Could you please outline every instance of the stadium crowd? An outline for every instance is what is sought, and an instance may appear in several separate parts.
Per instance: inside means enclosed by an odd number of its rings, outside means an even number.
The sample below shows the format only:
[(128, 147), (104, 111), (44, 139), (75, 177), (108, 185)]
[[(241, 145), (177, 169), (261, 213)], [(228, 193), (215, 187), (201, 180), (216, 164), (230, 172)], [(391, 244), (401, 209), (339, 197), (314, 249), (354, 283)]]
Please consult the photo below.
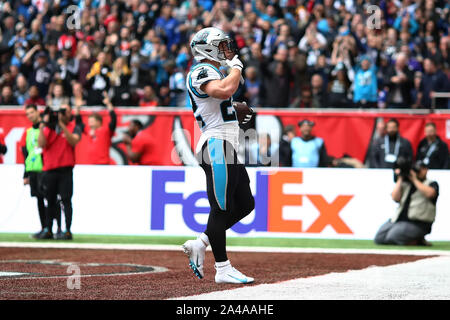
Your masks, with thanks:
[[(81, 1), (61, 0), (0, 0), (0, 105), (46, 104), (56, 108), (65, 102), (74, 105), (102, 105), (104, 91), (108, 90), (113, 106), (187, 106), (185, 76), (193, 62), (189, 47), (189, 40), (196, 31), (207, 26), (216, 26), (226, 31), (235, 39), (245, 66), (246, 84), (234, 95), (238, 99), (243, 99), (257, 107), (324, 108), (328, 107), (385, 108), (432, 108), (432, 93), (450, 91), (449, 72), (450, 68), (449, 3), (444, 0), (367, 1), (361, 0), (281, 0), (277, 1), (249, 0), (167, 0), (163, 1), (143, 0), (85, 0)], [(435, 107), (448, 109), (449, 98), (437, 98)]]

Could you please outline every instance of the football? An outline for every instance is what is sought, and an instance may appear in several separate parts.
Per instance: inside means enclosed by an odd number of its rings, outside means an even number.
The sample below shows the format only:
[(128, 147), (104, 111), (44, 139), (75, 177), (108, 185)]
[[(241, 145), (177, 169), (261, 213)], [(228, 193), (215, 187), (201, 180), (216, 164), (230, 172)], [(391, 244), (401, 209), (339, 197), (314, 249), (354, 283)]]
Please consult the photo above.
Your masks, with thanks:
[(245, 103), (247, 102), (233, 102), (233, 106), (236, 112), (239, 123), (240, 124), (244, 124), (248, 122), (251, 118), (252, 117), (254, 112), (252, 108)]

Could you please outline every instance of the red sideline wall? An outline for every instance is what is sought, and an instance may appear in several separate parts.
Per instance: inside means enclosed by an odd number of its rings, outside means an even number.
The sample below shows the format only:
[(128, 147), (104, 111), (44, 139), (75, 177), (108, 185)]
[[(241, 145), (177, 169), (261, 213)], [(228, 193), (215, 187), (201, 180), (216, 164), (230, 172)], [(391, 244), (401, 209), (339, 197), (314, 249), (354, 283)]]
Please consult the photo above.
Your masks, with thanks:
[[(340, 157), (346, 154), (358, 159), (364, 161), (369, 144), (375, 128), (376, 119), (380, 117), (385, 119), (396, 118), (400, 123), (400, 133), (411, 142), (415, 153), (419, 142), (423, 137), (424, 125), (428, 122), (432, 121), (436, 124), (439, 136), (450, 145), (450, 114), (416, 114), (367, 112), (361, 111), (349, 112), (307, 111), (309, 112), (295, 111), (258, 109), (257, 116), (276, 116), (282, 125), (296, 125), (299, 120), (307, 118), (316, 123), (313, 133), (324, 139), (329, 156)], [(160, 142), (155, 151), (161, 155), (160, 160), (156, 165), (179, 165), (178, 157), (173, 155), (174, 142), (172, 140), (172, 134), (176, 120), (180, 119), (182, 127), (190, 133), (191, 150), (195, 150), (196, 139), (199, 135), (199, 130), (191, 111), (187, 109), (165, 108), (116, 108), (118, 118), (116, 134), (113, 140), (118, 148), (123, 148), (120, 143), (121, 133), (127, 126), (130, 120), (137, 117), (146, 125), (145, 130), (149, 130)], [(24, 129), (31, 126), (22, 109), (0, 109), (0, 135), (7, 137), (13, 130)], [(15, 163), (23, 163), (23, 157), (20, 151), (20, 139), (7, 139), (8, 152), (16, 151)], [(76, 147), (77, 164), (87, 164), (83, 157), (86, 139), (82, 140)], [(105, 110), (98, 111), (104, 118), (104, 125), (109, 125), (108, 114)], [(87, 117), (93, 112), (89, 110), (82, 110), (83, 121), (87, 124)]]

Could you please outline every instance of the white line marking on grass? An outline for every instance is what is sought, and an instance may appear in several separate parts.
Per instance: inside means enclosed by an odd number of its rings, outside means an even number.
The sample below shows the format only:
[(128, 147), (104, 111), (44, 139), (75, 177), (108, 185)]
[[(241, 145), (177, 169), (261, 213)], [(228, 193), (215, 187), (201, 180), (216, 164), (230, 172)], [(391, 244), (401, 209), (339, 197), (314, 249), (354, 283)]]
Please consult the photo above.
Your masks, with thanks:
[[(262, 300), (321, 300), (325, 299), (334, 300), (427, 300), (450, 299), (450, 256), (429, 258), (411, 262), (388, 266), (373, 266), (360, 270), (353, 270), (342, 273), (334, 273), (306, 278), (302, 278), (271, 284), (264, 284), (253, 286), (242, 287), (230, 290), (219, 291), (193, 296), (177, 298), (175, 299), (210, 300), (251, 300), (255, 299)], [(256, 277), (255, 281), (265, 281)]]
[[(264, 252), (287, 253), (324, 253), (347, 254), (377, 254), (400, 255), (443, 256), (450, 256), (450, 251), (440, 250), (414, 249), (361, 249), (317, 248), (275, 247), (260, 247), (228, 246), (226, 251), (233, 252)], [(54, 242), (0, 242), (0, 247), (36, 248), (78, 249), (117, 250), (153, 250), (176, 251), (182, 252), (181, 245), (162, 245), (140, 244), (109, 244)], [(211, 250), (209, 246), (207, 250)]]
[(0, 271), (0, 277), (10, 277), (19, 276), (28, 275), (29, 273), (13, 272), (4, 272)]

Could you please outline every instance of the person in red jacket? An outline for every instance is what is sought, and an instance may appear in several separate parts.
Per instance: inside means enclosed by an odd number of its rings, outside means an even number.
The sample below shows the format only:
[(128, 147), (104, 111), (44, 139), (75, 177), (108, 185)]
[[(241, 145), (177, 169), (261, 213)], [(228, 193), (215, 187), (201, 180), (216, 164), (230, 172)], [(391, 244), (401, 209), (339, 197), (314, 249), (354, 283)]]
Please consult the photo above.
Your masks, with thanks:
[(3, 130), (4, 129), (0, 128), (0, 164), (3, 163), (3, 153), (4, 155), (7, 151), (7, 147), (5, 143), (4, 137)]
[(57, 196), (59, 195), (64, 208), (66, 229), (66, 232), (61, 235), (61, 239), (66, 240), (72, 240), (72, 234), (70, 230), (72, 222), (72, 203), (71, 199), (73, 194), (73, 169), (75, 165), (75, 147), (81, 138), (82, 129), (79, 124), (72, 115), (72, 110), (70, 105), (62, 105), (56, 116), (58, 119), (52, 120), (50, 108), (47, 108), (44, 113), (43, 120), (39, 126), (38, 146), (43, 149), (43, 184), (46, 200), (47, 198), (46, 222), (46, 226), (41, 234), (40, 239), (53, 239), (53, 234), (52, 229), (53, 219), (56, 215), (57, 205)]
[(151, 136), (148, 130), (144, 129), (142, 124), (139, 120), (131, 120), (128, 128), (128, 132), (123, 136), (123, 142), (126, 146), (126, 152), (128, 157), (131, 161), (140, 165), (153, 165), (158, 164), (160, 156), (155, 149), (155, 145), (157, 142), (153, 136)]
[(85, 133), (89, 143), (86, 152), (86, 161), (88, 164), (105, 165), (110, 164), (110, 155), (109, 155), (111, 144), (111, 139), (114, 135), (117, 123), (117, 117), (108, 95), (105, 92), (103, 102), (109, 111), (110, 121), (108, 125), (103, 125), (103, 117), (97, 113), (91, 114), (88, 119), (88, 125)]

